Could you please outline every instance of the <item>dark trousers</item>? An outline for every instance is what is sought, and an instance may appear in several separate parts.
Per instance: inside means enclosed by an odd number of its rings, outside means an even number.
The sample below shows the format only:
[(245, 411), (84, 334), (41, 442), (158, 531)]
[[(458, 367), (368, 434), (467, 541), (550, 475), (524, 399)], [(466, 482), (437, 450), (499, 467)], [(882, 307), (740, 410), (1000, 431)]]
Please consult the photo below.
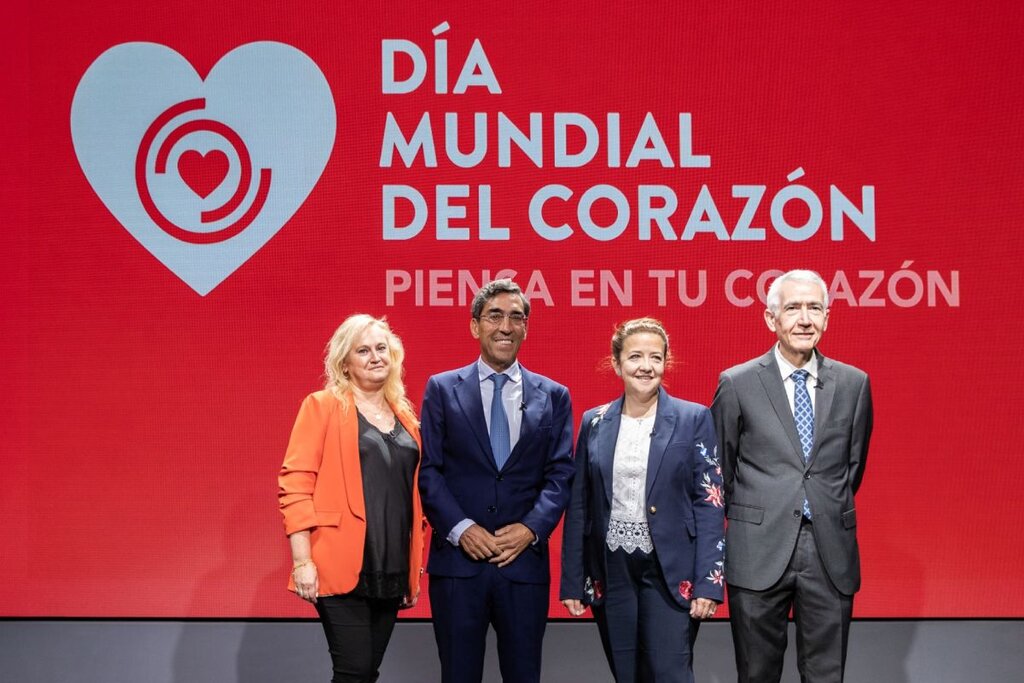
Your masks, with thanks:
[(621, 549), (606, 553), (607, 568), (604, 604), (592, 607), (598, 626), (605, 653), (617, 683), (693, 683), (692, 650), (700, 623), (690, 618), (688, 609), (680, 606), (668, 591), (655, 554), (628, 553)]
[(318, 598), (315, 605), (323, 626), (332, 659), (333, 669), (333, 683), (372, 683), (379, 678), (379, 668), (396, 621), (400, 599), (370, 599), (346, 594)]
[(543, 636), (547, 618), (549, 595), (549, 584), (520, 583), (509, 581), (495, 565), (485, 564), (479, 575), (472, 577), (458, 577), (430, 576), (429, 587), (434, 632), (441, 664), (443, 683), (480, 683), (482, 678), (488, 626), (493, 626), (496, 632), (499, 667), (505, 683), (537, 683), (540, 679)]
[(853, 596), (840, 594), (830, 580), (818, 553), (813, 532), (813, 524), (805, 522), (801, 527), (790, 563), (777, 583), (765, 591), (754, 591), (728, 584), (729, 609), (739, 683), (777, 683), (782, 676), (784, 652), (787, 646), (788, 615), (791, 608), (796, 626), (798, 667), (802, 683), (839, 683), (843, 680)]

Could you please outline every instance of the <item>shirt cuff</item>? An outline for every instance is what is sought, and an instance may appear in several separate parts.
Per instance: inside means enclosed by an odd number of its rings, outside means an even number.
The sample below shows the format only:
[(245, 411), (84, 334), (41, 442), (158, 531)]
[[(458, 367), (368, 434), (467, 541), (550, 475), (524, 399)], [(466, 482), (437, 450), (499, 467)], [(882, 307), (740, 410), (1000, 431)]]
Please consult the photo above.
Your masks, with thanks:
[(475, 523), (472, 519), (466, 518), (455, 525), (451, 530), (447, 537), (448, 542), (454, 546), (458, 546), (462, 535), (465, 531), (467, 529)]

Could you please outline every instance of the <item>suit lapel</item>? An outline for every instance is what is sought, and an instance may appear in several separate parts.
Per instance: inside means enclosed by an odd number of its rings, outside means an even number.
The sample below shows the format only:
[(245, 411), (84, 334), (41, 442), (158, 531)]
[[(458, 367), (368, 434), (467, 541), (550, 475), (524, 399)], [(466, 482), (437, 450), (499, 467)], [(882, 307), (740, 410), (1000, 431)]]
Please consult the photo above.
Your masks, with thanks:
[(774, 347), (761, 360), (762, 367), (759, 373), (759, 377), (765, 389), (768, 398), (781, 425), (791, 444), (795, 456), (799, 458), (800, 464), (804, 463), (801, 446), (796, 428), (795, 421), (783, 383), (779, 366), (774, 358)]
[(480, 390), (478, 370), (475, 362), (460, 371), (454, 390), (456, 401), (466, 417), (466, 423), (477, 440), (488, 461), (493, 464), (494, 458), (486, 425)]
[(547, 410), (548, 396), (541, 386), (539, 379), (520, 365), (522, 388), (522, 399), (521, 406), (522, 416), (518, 441), (509, 456), (503, 469), (510, 467), (520, 458), (522, 453), (529, 449), (532, 442), (536, 436), (541, 419)]
[(671, 408), (671, 400), (662, 387), (659, 391), (659, 397), (655, 423), (653, 427), (647, 466), (646, 491), (646, 499), (650, 501), (652, 488), (666, 453), (667, 447), (675, 430), (676, 414)]
[(831, 361), (824, 357), (819, 352), (818, 357), (818, 383), (815, 393), (814, 403), (815, 433), (814, 443), (808, 465), (817, 456), (820, 437), (829, 418), (836, 389), (835, 373)]
[(339, 400), (337, 410), (339, 450), (341, 454), (343, 476), (345, 489), (350, 511), (358, 519), (365, 520), (365, 507), (359, 451), (358, 418), (357, 408), (350, 392)]
[(597, 431), (596, 441), (591, 449), (591, 457), (598, 457), (598, 464), (609, 509), (612, 503), (612, 490), (614, 455), (616, 443), (621, 421), (621, 413), (624, 397), (620, 398), (611, 403), (596, 425)]

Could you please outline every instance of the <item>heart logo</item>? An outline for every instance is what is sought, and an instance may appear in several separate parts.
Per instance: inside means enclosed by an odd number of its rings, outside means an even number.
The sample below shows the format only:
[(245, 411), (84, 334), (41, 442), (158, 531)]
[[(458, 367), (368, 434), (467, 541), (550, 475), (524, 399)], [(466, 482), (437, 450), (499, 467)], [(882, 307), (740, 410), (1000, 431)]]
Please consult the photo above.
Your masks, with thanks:
[(205, 199), (223, 182), (228, 173), (230, 163), (227, 154), (215, 148), (205, 155), (195, 150), (187, 150), (179, 157), (177, 166), (179, 174), (187, 186), (201, 198)]
[(330, 87), (318, 66), (300, 50), (278, 42), (255, 42), (238, 47), (221, 58), (204, 80), (183, 56), (160, 44), (135, 42), (114, 46), (95, 59), (80, 80), (71, 108), (71, 131), (76, 155), (88, 181), (106, 207), (142, 246), (200, 295), (206, 295), (265, 245), (297, 211), (319, 180), (336, 140), (336, 113)]

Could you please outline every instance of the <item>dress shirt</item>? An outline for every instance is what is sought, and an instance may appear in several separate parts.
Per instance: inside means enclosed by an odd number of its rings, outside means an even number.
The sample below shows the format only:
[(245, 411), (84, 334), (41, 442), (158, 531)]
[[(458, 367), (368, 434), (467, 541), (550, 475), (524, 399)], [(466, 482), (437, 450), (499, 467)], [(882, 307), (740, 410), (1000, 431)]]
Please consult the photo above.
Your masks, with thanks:
[[(519, 439), (522, 422), (523, 390), (521, 369), (517, 361), (503, 372), (509, 379), (502, 391), (502, 399), (509, 424), (510, 442), (510, 452), (514, 449)], [(494, 383), (488, 378), (497, 372), (480, 359), (477, 364), (484, 415), (488, 433), (490, 433), (490, 424), (491, 406), (494, 394)]]
[(806, 370), (809, 374), (806, 385), (810, 397), (812, 409), (815, 405), (815, 399), (818, 380), (818, 362), (816, 353), (812, 354), (811, 359), (801, 368), (796, 368), (783, 357), (776, 344), (774, 351), (775, 357), (778, 364), (792, 415), (794, 411), (794, 405), (795, 385), (791, 375), (798, 369)]

